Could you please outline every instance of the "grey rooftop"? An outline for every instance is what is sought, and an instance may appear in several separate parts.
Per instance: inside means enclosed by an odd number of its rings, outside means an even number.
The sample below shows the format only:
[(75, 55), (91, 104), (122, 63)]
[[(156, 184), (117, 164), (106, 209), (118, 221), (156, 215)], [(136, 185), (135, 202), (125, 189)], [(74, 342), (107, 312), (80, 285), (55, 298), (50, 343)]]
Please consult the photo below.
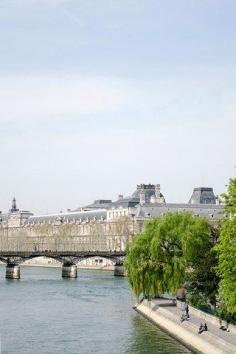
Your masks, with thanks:
[(51, 214), (41, 215), (35, 216), (37, 215), (31, 216), (29, 217), (26, 224), (30, 224), (43, 223), (43, 222), (47, 223), (51, 222), (52, 223), (59, 222), (57, 223), (77, 222), (101, 220), (105, 220), (106, 218), (106, 210), (104, 209), (99, 209), (101, 210), (93, 211), (95, 210), (89, 211), (83, 211), (64, 213)]
[(164, 204), (146, 204), (143, 206), (138, 206), (136, 212), (136, 217), (138, 218), (155, 217), (159, 217), (166, 213), (175, 212), (181, 212), (186, 211), (191, 213), (196, 216), (204, 216), (211, 219), (218, 220), (222, 218), (224, 212), (224, 208), (222, 205), (198, 204), (184, 204), (170, 203)]

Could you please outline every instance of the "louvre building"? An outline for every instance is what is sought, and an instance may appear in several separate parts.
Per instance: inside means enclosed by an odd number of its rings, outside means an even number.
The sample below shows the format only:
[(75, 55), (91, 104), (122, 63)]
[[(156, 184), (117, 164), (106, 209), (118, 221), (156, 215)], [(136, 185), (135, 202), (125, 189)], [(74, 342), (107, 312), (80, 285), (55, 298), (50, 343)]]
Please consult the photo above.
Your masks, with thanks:
[[(0, 237), (1, 249), (34, 250), (108, 250), (114, 251), (125, 250), (127, 244), (135, 234), (142, 231), (146, 220), (164, 215), (165, 213), (187, 211), (191, 213), (195, 216), (205, 216), (213, 222), (217, 222), (222, 217), (223, 211), (223, 206), (219, 204), (218, 199), (214, 194), (213, 189), (208, 187), (204, 187), (194, 188), (193, 192), (188, 203), (167, 203), (161, 191), (159, 184), (139, 184), (131, 195), (126, 197), (120, 194), (115, 201), (105, 199), (97, 200), (90, 204), (76, 209), (52, 214), (42, 215), (35, 215), (31, 212), (17, 209), (15, 197), (8, 213), (0, 213)], [(112, 266), (111, 262), (98, 259), (94, 259), (84, 261), (84, 266), (93, 266), (99, 264), (100, 267)]]

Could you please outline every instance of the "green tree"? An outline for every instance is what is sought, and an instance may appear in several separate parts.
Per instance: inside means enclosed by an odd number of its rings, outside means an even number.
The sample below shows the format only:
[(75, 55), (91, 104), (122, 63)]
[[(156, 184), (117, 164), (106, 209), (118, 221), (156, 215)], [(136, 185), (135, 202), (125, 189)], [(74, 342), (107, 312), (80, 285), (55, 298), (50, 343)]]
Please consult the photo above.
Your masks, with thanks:
[(150, 249), (151, 236), (147, 233), (142, 233), (144, 234), (137, 235), (133, 241), (128, 248), (128, 252), (125, 263), (125, 267), (128, 274), (129, 280), (133, 291), (137, 298), (142, 294), (143, 296), (148, 297), (155, 292), (156, 295), (159, 289), (157, 285), (155, 288), (155, 282), (153, 278), (155, 274), (153, 267), (154, 265), (151, 258)]
[(220, 234), (219, 242), (216, 246), (216, 250), (218, 254), (218, 265), (217, 269), (220, 280), (219, 284), (220, 306), (229, 314), (236, 315), (236, 178), (230, 179), (227, 192), (223, 196), (225, 203), (226, 218), (223, 220), (221, 229)]
[[(211, 237), (208, 245), (200, 257), (195, 259), (194, 264), (190, 271), (186, 271), (186, 283), (185, 285), (188, 291), (188, 297), (190, 301), (194, 306), (208, 307), (210, 306), (214, 311), (216, 307), (216, 303), (218, 292), (218, 287), (219, 279), (216, 272), (217, 260), (217, 255), (214, 249), (215, 239)], [(216, 231), (212, 229), (212, 233), (216, 234)]]
[(236, 314), (236, 218), (225, 221), (223, 224), (220, 235), (220, 241), (216, 248), (218, 252), (219, 257), (218, 272), (220, 279), (219, 288), (220, 300), (222, 304), (226, 309), (226, 311), (232, 314)]
[(224, 200), (225, 209), (226, 213), (230, 216), (235, 217), (236, 215), (236, 178), (231, 178), (229, 181), (227, 193), (222, 194), (223, 202)]
[[(173, 293), (187, 281), (191, 289), (191, 279), (190, 274), (194, 274), (199, 266), (203, 267), (205, 263), (206, 258), (209, 254), (211, 247), (211, 228), (206, 218), (193, 217), (190, 213), (185, 212), (181, 213), (170, 213), (158, 219), (150, 220), (146, 225), (143, 233), (135, 237), (128, 250), (126, 260), (126, 268), (132, 289), (138, 297), (142, 294), (150, 296), (155, 296), (164, 292)], [(204, 287), (202, 282), (202, 293), (206, 292), (205, 286), (207, 286), (206, 281)], [(202, 269), (207, 273), (209, 269)]]

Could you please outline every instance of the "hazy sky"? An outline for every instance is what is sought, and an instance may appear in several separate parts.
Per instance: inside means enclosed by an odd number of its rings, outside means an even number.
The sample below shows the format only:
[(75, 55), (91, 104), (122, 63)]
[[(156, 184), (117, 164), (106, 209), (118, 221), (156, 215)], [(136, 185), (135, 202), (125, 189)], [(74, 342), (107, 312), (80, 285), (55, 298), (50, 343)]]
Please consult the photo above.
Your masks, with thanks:
[(0, 0), (0, 125), (1, 197), (0, 210), (8, 211), (12, 197), (16, 196), (20, 209), (27, 209), (39, 214), (74, 208), (100, 198), (116, 198), (119, 193), (130, 195), (138, 183), (159, 183), (168, 202), (187, 202), (194, 186), (212, 186), (216, 194), (223, 192), (229, 177), (235, 175), (236, 152), (236, 0), (33, 0)]

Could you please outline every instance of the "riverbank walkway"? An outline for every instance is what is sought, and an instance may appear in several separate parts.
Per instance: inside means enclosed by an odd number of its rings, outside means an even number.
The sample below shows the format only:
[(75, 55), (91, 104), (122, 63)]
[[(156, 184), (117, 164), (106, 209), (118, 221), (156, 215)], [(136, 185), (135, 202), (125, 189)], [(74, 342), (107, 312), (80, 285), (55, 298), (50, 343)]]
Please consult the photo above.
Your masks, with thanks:
[[(194, 311), (193, 309), (194, 315), (191, 311), (191, 307), (189, 307), (189, 312), (190, 318), (187, 320), (181, 321), (181, 317), (183, 313), (181, 306), (176, 306), (172, 300), (164, 299), (156, 299), (149, 302), (145, 300), (139, 305), (137, 307), (137, 311), (142, 313), (152, 320), (151, 316), (147, 314), (161, 316), (169, 321), (178, 326), (178, 333), (170, 333), (177, 337), (181, 338), (181, 328), (184, 329), (196, 337), (198, 337), (210, 344), (216, 346), (223, 353), (232, 353), (236, 354), (236, 337), (235, 326), (230, 332), (224, 331), (219, 328), (221, 324), (212, 323), (202, 311)], [(207, 323), (208, 330), (198, 334), (199, 327), (201, 323)], [(186, 345), (191, 347), (192, 343), (186, 343)], [(160, 326), (162, 328), (161, 321), (158, 321)], [(143, 306), (146, 308), (147, 312), (144, 310), (143, 312)], [(156, 322), (154, 319), (153, 317), (153, 321)]]

